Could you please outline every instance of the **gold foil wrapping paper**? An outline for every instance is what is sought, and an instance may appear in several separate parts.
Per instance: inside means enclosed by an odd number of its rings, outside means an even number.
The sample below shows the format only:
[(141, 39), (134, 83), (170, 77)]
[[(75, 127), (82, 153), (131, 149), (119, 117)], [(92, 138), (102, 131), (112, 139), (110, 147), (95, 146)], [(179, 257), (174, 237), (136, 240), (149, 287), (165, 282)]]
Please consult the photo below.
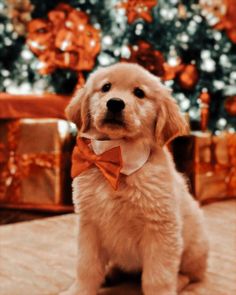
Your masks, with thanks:
[(63, 206), (71, 204), (71, 200), (70, 183), (71, 185), (70, 174), (71, 153), (73, 146), (73, 136), (71, 132), (71, 125), (67, 121), (54, 119), (21, 119), (19, 120), (1, 120), (0, 125), (0, 206), (11, 205), (11, 207), (26, 207), (38, 209), (43, 208), (50, 208)]
[(178, 170), (186, 175), (189, 179), (192, 192), (197, 200), (203, 203), (207, 203), (216, 200), (236, 197), (236, 133), (231, 133), (223, 132), (218, 135), (213, 135), (209, 132), (192, 132), (191, 136), (180, 137), (175, 140), (172, 145), (173, 156)]

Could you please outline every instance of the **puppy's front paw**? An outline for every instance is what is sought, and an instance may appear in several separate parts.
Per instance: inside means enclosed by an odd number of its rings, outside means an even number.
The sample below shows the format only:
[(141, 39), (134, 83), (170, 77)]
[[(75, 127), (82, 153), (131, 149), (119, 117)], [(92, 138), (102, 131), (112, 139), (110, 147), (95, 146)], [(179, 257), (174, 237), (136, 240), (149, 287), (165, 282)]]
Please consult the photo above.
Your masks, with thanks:
[(177, 287), (178, 293), (184, 289), (189, 283), (189, 278), (187, 276), (180, 274), (179, 273)]
[(191, 291), (186, 290), (184, 291), (183, 291), (179, 294), (182, 295), (196, 295), (196, 293), (190, 290)]
[(171, 286), (169, 287), (156, 286), (150, 285), (151, 286), (145, 285), (147, 286), (143, 287), (143, 291), (144, 295), (173, 295), (177, 295), (177, 291), (172, 287)]
[(181, 293), (180, 291), (180, 295), (200, 295), (205, 294), (204, 281), (200, 281), (202, 282), (191, 283), (186, 286), (187, 287), (183, 289)]

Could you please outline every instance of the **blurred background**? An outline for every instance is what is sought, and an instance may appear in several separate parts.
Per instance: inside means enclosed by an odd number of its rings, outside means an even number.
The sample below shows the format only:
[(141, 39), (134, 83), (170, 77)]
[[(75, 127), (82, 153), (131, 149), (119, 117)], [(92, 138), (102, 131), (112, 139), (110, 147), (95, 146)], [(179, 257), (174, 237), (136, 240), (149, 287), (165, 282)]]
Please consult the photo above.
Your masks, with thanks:
[(103, 0), (79, 0), (63, 1), (17, 0), (0, 1), (0, 91), (12, 94), (35, 94), (53, 92), (67, 94), (72, 94), (77, 84), (82, 84), (89, 73), (98, 67), (107, 66), (118, 61), (137, 62), (162, 79), (164, 83), (173, 89), (173, 94), (179, 104), (182, 111), (188, 113), (191, 121), (200, 121), (201, 97), (205, 97), (207, 92), (210, 113), (209, 128), (214, 131), (219, 130), (235, 131), (236, 121), (235, 99), (236, 91), (236, 6), (235, 0), (153, 0), (111, 1)]
[(0, 204), (4, 216), (2, 224), (26, 219), (25, 214), (20, 211), (18, 218), (9, 208), (34, 210), (38, 208), (43, 216), (49, 212), (64, 212), (71, 211), (70, 172), (70, 157), (77, 129), (64, 119), (64, 109), (74, 91), (82, 86), (89, 74), (97, 68), (107, 66), (120, 61), (138, 63), (157, 76), (169, 87), (173, 90), (173, 95), (191, 126), (191, 134), (172, 143), (171, 147), (178, 169), (189, 177), (191, 191), (198, 200), (203, 201), (232, 197), (236, 195), (236, 56), (236, 0), (110, 0), (72, 0), (68, 1), (14, 0), (0, 0)]
[[(76, 227), (71, 195), (70, 160), (77, 133), (75, 125), (65, 119), (64, 110), (74, 92), (82, 86), (90, 73), (100, 67), (104, 67), (120, 61), (138, 63), (157, 76), (173, 91), (173, 95), (191, 128), (189, 135), (175, 139), (169, 146), (178, 170), (186, 176), (192, 194), (202, 207), (210, 243), (209, 265), (205, 281), (195, 295), (236, 295), (236, 199), (236, 0), (71, 0), (67, 1), (25, 0), (0, 0), (0, 228), (0, 291), (1, 295), (20, 295), (24, 294), (45, 295), (58, 294), (72, 283), (75, 275), (76, 247)], [(107, 295), (140, 294), (140, 286), (133, 285), (101, 290), (99, 294)]]

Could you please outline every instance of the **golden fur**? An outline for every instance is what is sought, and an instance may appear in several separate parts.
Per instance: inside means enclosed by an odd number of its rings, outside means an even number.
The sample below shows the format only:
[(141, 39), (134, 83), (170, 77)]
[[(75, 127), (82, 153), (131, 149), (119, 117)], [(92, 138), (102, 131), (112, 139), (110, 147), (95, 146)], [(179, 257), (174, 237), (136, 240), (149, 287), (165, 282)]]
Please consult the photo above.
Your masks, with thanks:
[[(202, 213), (197, 203), (189, 193), (184, 178), (176, 170), (171, 156), (165, 144), (175, 137), (187, 133), (188, 127), (168, 89), (160, 83), (160, 80), (138, 65), (132, 64), (120, 63), (100, 70), (90, 76), (84, 88), (80, 90), (72, 100), (66, 111), (68, 118), (76, 123), (80, 132), (85, 132), (95, 138), (122, 139), (132, 141), (134, 145), (139, 141), (144, 141), (150, 143), (151, 151), (149, 159), (142, 168), (129, 176), (121, 175), (119, 189), (115, 192), (97, 168), (91, 168), (73, 180), (73, 199), (75, 210), (79, 215), (78, 230), (78, 263), (76, 280), (73, 286), (63, 294), (76, 295), (96, 295), (104, 279), (107, 265), (113, 264), (126, 271), (142, 271), (142, 287), (144, 295), (177, 295), (178, 273), (187, 276), (191, 282), (202, 280), (205, 271), (208, 252), (208, 246)], [(104, 124), (103, 119), (106, 112), (106, 102), (112, 97), (121, 98), (125, 102), (124, 117), (125, 126), (120, 126), (109, 124)], [(132, 94), (135, 87), (139, 87), (145, 91), (145, 98), (141, 99)], [(113, 85), (107, 93), (101, 93), (101, 86), (108, 82)]]

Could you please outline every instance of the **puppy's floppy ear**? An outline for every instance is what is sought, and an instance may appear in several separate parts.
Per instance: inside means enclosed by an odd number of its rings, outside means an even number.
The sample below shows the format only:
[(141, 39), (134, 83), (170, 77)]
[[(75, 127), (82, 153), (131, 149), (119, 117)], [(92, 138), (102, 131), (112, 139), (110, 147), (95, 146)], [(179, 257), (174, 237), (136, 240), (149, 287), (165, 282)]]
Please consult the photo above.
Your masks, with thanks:
[(85, 132), (89, 127), (90, 122), (89, 113), (89, 101), (88, 96), (86, 92), (86, 88), (85, 87), (81, 88), (77, 91), (67, 107), (66, 106), (65, 112), (67, 119), (75, 123), (79, 131)]
[(161, 96), (159, 108), (157, 115), (157, 119), (156, 123), (155, 132), (156, 141), (162, 146), (166, 144), (173, 139), (178, 136), (184, 135), (188, 134), (189, 130), (188, 124), (186, 120), (182, 115), (176, 101), (172, 98), (170, 90), (164, 87), (160, 94)]

